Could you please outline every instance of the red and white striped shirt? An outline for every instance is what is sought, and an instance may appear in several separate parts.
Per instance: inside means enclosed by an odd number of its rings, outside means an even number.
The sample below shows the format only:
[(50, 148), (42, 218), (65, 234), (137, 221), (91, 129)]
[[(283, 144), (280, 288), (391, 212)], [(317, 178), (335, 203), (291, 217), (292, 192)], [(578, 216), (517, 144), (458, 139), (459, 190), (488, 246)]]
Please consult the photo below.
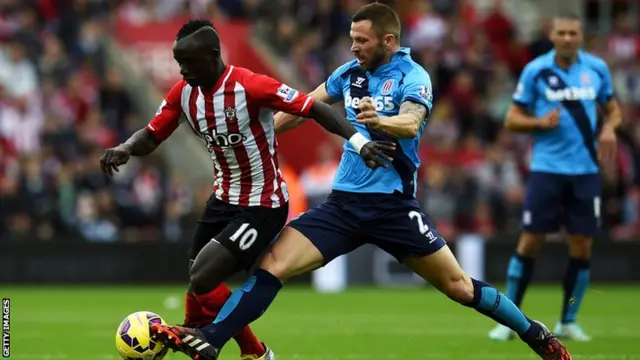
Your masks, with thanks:
[(281, 111), (307, 118), (314, 99), (266, 75), (256, 74), (245, 68), (227, 66), (225, 72), (211, 90), (203, 90), (199, 87), (192, 87), (182, 80), (175, 84), (163, 101), (156, 114), (147, 127), (159, 141), (163, 141), (171, 135), (180, 124), (180, 115), (184, 114), (186, 121), (198, 136), (205, 140), (214, 164), (214, 179), (213, 190), (217, 198), (234, 205), (245, 206), (260, 206), (274, 208), (280, 207), (288, 201), (288, 193), (279, 167), (277, 154), (278, 146), (274, 131), (273, 110)]

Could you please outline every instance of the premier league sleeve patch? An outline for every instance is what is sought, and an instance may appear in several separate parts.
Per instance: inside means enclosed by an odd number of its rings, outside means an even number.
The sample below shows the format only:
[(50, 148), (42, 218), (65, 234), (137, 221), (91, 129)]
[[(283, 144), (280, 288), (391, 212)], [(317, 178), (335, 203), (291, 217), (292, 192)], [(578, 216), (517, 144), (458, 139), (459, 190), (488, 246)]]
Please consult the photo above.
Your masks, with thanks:
[(432, 102), (433, 98), (433, 95), (430, 87), (425, 85), (422, 85), (420, 88), (419, 94), (424, 100), (428, 102)]
[(299, 93), (298, 91), (284, 84), (282, 84), (277, 90), (277, 95), (282, 98), (284, 102), (289, 103), (296, 99), (298, 97)]

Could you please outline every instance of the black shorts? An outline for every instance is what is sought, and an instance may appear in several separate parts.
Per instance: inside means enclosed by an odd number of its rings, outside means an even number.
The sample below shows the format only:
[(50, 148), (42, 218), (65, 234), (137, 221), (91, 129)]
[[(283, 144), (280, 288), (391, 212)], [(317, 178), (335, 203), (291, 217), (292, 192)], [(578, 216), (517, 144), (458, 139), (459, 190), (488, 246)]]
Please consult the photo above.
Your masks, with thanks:
[(447, 244), (435, 227), (421, 210), (416, 200), (404, 198), (393, 194), (362, 194), (333, 191), (325, 202), (319, 206), (308, 211), (289, 223), (288, 225), (305, 235), (323, 255), (325, 264), (339, 256), (350, 252), (366, 243), (373, 244), (395, 257), (400, 262), (409, 257), (423, 257), (436, 252)]
[(543, 234), (557, 232), (563, 225), (570, 234), (577, 235), (596, 236), (600, 228), (600, 201), (601, 187), (599, 174), (573, 175), (566, 175), (541, 172), (532, 172), (529, 177), (524, 204), (524, 210), (522, 220), (522, 230)]
[(258, 258), (276, 237), (285, 225), (288, 215), (288, 203), (278, 208), (269, 208), (257, 206), (247, 207), (232, 205), (217, 199), (213, 194), (207, 202), (205, 210), (198, 223), (189, 254), (189, 258), (194, 260), (203, 247), (211, 241), (216, 241), (231, 251), (236, 257), (245, 270), (249, 270)]

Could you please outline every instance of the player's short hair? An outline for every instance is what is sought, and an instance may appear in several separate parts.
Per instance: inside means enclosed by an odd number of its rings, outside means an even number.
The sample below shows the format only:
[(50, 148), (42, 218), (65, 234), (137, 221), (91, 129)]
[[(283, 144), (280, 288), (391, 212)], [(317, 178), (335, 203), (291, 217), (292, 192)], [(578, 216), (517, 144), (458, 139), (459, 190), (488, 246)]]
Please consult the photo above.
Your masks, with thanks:
[(387, 34), (391, 34), (395, 36), (398, 42), (400, 41), (401, 29), (400, 19), (393, 9), (387, 5), (375, 2), (362, 6), (352, 17), (352, 22), (357, 22), (365, 20), (371, 20), (373, 28), (380, 37), (381, 37)]
[(575, 13), (571, 11), (567, 10), (560, 10), (554, 17), (554, 19), (572, 20), (581, 22), (581, 18)]
[(194, 19), (196, 20), (191, 20), (183, 25), (179, 30), (176, 36), (176, 40), (180, 40), (189, 35), (205, 27), (212, 27), (215, 31), (215, 27), (211, 21), (206, 19)]

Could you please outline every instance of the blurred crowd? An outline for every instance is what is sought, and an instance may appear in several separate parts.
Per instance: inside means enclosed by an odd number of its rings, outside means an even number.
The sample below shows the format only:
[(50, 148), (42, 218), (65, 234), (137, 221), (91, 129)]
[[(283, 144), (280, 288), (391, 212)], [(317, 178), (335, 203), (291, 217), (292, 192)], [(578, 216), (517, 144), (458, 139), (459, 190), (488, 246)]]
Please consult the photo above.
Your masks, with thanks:
[[(210, 183), (192, 190), (178, 174), (173, 174), (158, 155), (130, 163), (112, 180), (100, 173), (99, 159), (103, 149), (122, 142), (148, 120), (137, 118), (135, 105), (124, 87), (122, 75), (108, 65), (105, 51), (111, 22), (115, 16), (134, 22), (182, 15), (251, 20), (284, 65), (296, 69), (308, 90), (323, 82), (333, 69), (351, 59), (349, 34), (350, 16), (365, 0), (5, 0), (0, 5), (0, 241), (71, 239), (93, 242), (179, 240), (188, 236), (210, 192)], [(395, 5), (403, 23), (402, 44), (412, 48), (411, 56), (429, 71), (434, 86), (435, 106), (422, 140), (419, 201), (445, 237), (452, 239), (460, 232), (478, 232), (488, 236), (517, 233), (527, 175), (530, 137), (504, 131), (501, 125), (520, 71), (529, 60), (553, 47), (547, 39), (549, 22), (542, 22), (538, 34), (532, 41), (523, 41), (517, 26), (497, 2), (489, 12), (479, 12), (469, 0), (398, 0), (384, 2)], [(639, 39), (629, 20), (621, 13), (614, 31), (604, 37), (590, 33), (585, 47), (609, 61), (624, 117), (617, 162), (603, 165), (602, 225), (617, 239), (629, 239), (640, 232), (637, 213), (640, 181), (640, 122), (636, 121), (640, 103), (640, 63), (634, 60), (640, 53)], [(293, 216), (327, 197), (338, 162), (334, 144), (319, 147), (318, 161), (300, 173), (284, 169), (292, 194)]]
[(179, 219), (184, 189), (167, 178), (161, 159), (150, 157), (143, 162), (135, 161), (115, 180), (110, 180), (101, 173), (99, 161), (103, 149), (123, 141), (143, 124), (135, 116), (134, 105), (124, 88), (121, 75), (106, 63), (105, 47), (109, 20), (116, 4), (109, 1), (80, 0), (76, 1), (47, 1), (3, 0), (0, 4), (0, 238), (6, 241), (36, 239), (44, 241), (59, 239), (104, 242), (120, 240), (157, 239), (165, 228), (169, 234)]

